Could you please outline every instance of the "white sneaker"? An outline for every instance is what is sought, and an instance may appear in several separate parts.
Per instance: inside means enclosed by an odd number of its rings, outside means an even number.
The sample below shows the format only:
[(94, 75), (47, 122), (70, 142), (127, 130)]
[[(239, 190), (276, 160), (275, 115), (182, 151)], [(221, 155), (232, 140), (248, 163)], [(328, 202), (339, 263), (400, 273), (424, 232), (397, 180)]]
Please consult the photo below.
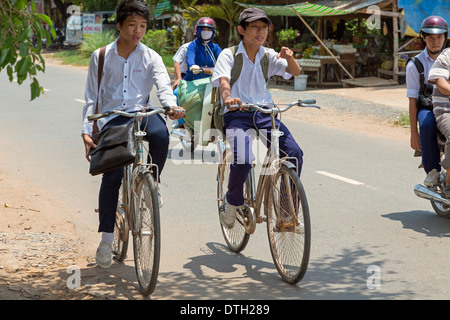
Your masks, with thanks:
[(99, 267), (106, 269), (111, 267), (110, 266), (112, 265), (113, 253), (113, 246), (112, 242), (101, 241), (97, 250), (96, 255), (96, 261)]
[(432, 169), (428, 174), (425, 180), (424, 181), (424, 185), (428, 187), (431, 187), (435, 185), (439, 184), (440, 174), (436, 169)]
[(225, 201), (221, 208), (219, 215), (220, 220), (222, 224), (223, 225), (228, 228), (232, 228), (234, 225), (236, 217), (236, 213), (239, 206), (235, 206), (230, 204)]

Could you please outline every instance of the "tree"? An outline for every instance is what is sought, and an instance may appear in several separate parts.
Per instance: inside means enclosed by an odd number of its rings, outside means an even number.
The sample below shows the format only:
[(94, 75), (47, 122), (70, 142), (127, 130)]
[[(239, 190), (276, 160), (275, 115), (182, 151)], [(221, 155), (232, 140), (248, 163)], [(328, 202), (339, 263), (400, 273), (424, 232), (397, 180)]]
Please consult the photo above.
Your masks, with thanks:
[[(183, 16), (188, 20), (192, 22), (206, 16), (215, 19), (221, 19), (227, 22), (229, 26), (230, 34), (229, 32), (228, 45), (230, 46), (237, 43), (239, 39), (237, 28), (239, 18), (239, 14), (241, 13), (244, 8), (239, 5), (233, 0), (220, 0), (220, 4), (216, 5), (207, 4), (201, 5), (195, 5), (185, 6)], [(197, 1), (193, 1), (194, 3)]]
[(31, 78), (31, 100), (39, 97), (43, 90), (38, 81), (36, 76), (38, 71), (45, 72), (45, 62), (41, 54), (42, 47), (44, 38), (48, 45), (51, 41), (51, 37), (56, 37), (50, 18), (44, 14), (36, 13), (35, 3), (31, 0), (0, 0), (0, 72), (6, 69), (10, 82), (16, 78), (18, 85), (22, 84), (27, 78)]

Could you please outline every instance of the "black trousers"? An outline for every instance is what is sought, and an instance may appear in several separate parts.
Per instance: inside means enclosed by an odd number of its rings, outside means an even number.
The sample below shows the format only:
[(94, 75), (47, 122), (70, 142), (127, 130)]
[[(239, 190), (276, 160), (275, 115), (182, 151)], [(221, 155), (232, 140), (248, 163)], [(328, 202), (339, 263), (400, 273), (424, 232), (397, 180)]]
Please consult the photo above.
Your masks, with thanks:
[[(98, 232), (108, 232), (112, 233), (114, 230), (115, 216), (118, 199), (119, 190), (121, 185), (123, 174), (123, 167), (103, 174), (99, 195), (99, 227)], [(142, 119), (141, 129), (147, 133), (145, 139), (149, 144), (149, 157), (151, 157), (152, 163), (158, 166), (159, 175), (161, 174), (166, 161), (168, 152), (170, 135), (167, 129), (165, 120), (158, 114)], [(128, 122), (129, 118), (118, 116), (107, 123), (104, 127), (118, 125)]]

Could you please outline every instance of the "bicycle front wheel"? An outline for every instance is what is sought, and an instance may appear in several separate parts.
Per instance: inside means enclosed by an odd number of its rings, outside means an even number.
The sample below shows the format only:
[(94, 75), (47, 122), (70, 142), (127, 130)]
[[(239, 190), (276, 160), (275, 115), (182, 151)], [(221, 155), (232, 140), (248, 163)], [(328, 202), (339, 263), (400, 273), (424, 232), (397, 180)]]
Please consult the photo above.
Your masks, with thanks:
[(114, 259), (121, 262), (125, 259), (127, 253), (128, 245), (128, 232), (126, 213), (129, 209), (127, 196), (126, 191), (126, 187), (124, 187), (125, 179), (123, 179), (122, 184), (119, 191), (119, 195), (114, 229), (113, 250)]
[[(250, 235), (247, 233), (241, 216), (237, 215), (233, 228), (228, 228), (220, 223), (223, 236), (230, 250), (234, 252), (239, 252), (243, 250), (246, 246), (249, 240)], [(228, 188), (229, 175), (230, 171), (230, 165), (233, 159), (232, 151), (228, 150), (223, 152), (222, 161), (218, 166), (217, 187), (217, 197), (219, 214), (220, 214), (221, 208), (224, 204), (225, 199)]]
[(160, 222), (158, 196), (156, 186), (151, 173), (149, 171), (139, 174), (134, 202), (134, 219), (133, 238), (135, 267), (138, 280), (141, 291), (144, 295), (149, 295), (154, 291), (156, 284), (159, 270), (160, 252)]
[(284, 165), (282, 165), (273, 178), (272, 183), (268, 184), (268, 196), (265, 200), (265, 210), (267, 210), (267, 227), (270, 247), (273, 260), (278, 271), (284, 281), (294, 284), (299, 282), (303, 277), (307, 269), (309, 261), (311, 233), (309, 211), (305, 192), (301, 182), (295, 170)]

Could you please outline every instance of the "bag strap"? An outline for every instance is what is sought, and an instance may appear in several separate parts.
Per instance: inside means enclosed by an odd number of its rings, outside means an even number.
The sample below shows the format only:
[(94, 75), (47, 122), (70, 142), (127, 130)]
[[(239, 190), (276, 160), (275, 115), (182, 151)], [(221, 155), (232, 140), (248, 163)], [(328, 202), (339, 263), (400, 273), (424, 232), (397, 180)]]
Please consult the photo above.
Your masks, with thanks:
[(242, 54), (236, 54), (237, 48), (238, 50), (238, 45), (229, 48), (233, 54), (234, 62), (231, 72), (230, 85), (231, 88), (233, 85), (238, 79), (240, 75), (243, 65), (243, 59)]
[[(235, 45), (235, 46), (229, 48), (231, 51), (233, 55), (234, 59), (234, 64), (232, 69), (231, 72), (230, 87), (237, 81), (240, 75), (243, 65), (243, 58), (242, 54), (236, 54), (236, 53), (238, 49), (239, 45)], [(262, 70), (266, 84), (268, 83), (269, 79), (268, 75), (269, 63), (269, 56), (267, 50), (264, 55), (260, 62)]]
[[(103, 70), (106, 47), (106, 46), (100, 48), (99, 58), (98, 67), (98, 75), (97, 73), (98, 79), (98, 89), (96, 105), (95, 113), (98, 113), (98, 102), (100, 85), (101, 83)], [(94, 119), (93, 130), (93, 134), (97, 133), (98, 131), (97, 121), (95, 120)]]
[(419, 94), (423, 94), (425, 90), (425, 82), (424, 69), (423, 65), (419, 59), (415, 57), (412, 59), (419, 73), (420, 77), (420, 87)]

